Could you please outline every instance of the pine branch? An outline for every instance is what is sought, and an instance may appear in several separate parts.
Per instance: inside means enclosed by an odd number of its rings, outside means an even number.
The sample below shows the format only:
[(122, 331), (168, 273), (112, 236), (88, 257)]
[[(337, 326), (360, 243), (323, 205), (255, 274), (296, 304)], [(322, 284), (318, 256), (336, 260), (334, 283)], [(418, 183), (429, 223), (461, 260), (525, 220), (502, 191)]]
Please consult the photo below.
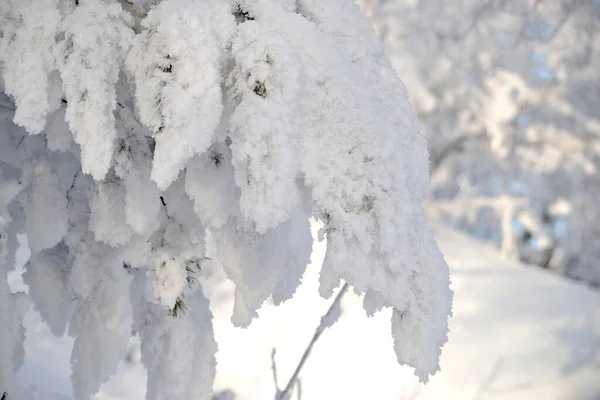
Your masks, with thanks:
[[(336, 309), (340, 305), (342, 297), (347, 291), (349, 287), (348, 283), (344, 283), (334, 300), (325, 314), (321, 317), (321, 321), (314, 334), (294, 372), (287, 383), (285, 387), (282, 391), (277, 390), (275, 400), (288, 400), (294, 387), (294, 383), (298, 380), (298, 376), (309, 356), (313, 347), (327, 327), (331, 326), (331, 319)], [(274, 352), (272, 356), (274, 357)]]
[(179, 318), (177, 317), (184, 316), (187, 312), (187, 306), (184, 300), (179, 297), (178, 296), (173, 307), (169, 312), (168, 315), (174, 318)]

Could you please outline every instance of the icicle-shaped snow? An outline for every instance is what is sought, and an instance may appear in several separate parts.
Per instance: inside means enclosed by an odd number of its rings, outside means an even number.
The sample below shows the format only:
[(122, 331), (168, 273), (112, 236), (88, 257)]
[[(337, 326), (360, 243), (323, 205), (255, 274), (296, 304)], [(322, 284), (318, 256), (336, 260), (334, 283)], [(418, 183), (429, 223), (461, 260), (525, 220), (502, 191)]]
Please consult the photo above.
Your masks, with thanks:
[(81, 160), (83, 173), (90, 174), (97, 180), (102, 180), (110, 168), (116, 134), (114, 112), (116, 105), (116, 84), (133, 36), (131, 16), (123, 11), (119, 3), (100, 0), (81, 0), (79, 5), (65, 20), (63, 24), (65, 38), (60, 44), (57, 51), (58, 68), (63, 82), (63, 88), (68, 104), (66, 110), (66, 119), (74, 135), (75, 140), (81, 147)]
[(27, 216), (26, 222), (28, 239), (30, 249), (35, 252), (54, 247), (66, 235), (68, 228), (67, 199), (54, 169), (50, 163), (45, 160), (39, 160), (31, 172), (31, 185), (28, 191), (24, 206)]
[(159, 214), (161, 209), (160, 192), (154, 182), (150, 178), (152, 158), (150, 146), (150, 138), (144, 135), (145, 130), (126, 107), (119, 107), (118, 113), (119, 119), (119, 136), (115, 150), (114, 162), (115, 172), (123, 181), (125, 188), (125, 218), (128, 225), (138, 234), (147, 237), (159, 227)]
[(163, 231), (161, 248), (162, 247), (172, 254), (181, 257), (185, 260), (196, 258), (202, 258), (204, 255), (205, 245), (204, 241), (205, 233), (205, 227), (198, 216), (195, 212), (193, 202), (185, 193), (184, 173), (163, 193), (161, 201), (163, 204), (163, 210), (168, 220), (168, 222)]
[(205, 228), (194, 211), (192, 201), (185, 195), (183, 173), (180, 178), (174, 182), (161, 196), (165, 220), (163, 225), (151, 239), (153, 249), (150, 259), (153, 268), (151, 273), (154, 298), (164, 306), (165, 311), (174, 309), (177, 301), (183, 295), (185, 290), (191, 283), (195, 282), (200, 271), (200, 265), (205, 255)]
[(89, 219), (91, 213), (89, 203), (89, 193), (95, 190), (93, 178), (80, 172), (73, 177), (70, 188), (66, 191), (67, 202), (69, 230), (64, 239), (65, 244), (69, 247), (71, 253), (74, 253), (82, 240), (86, 237), (90, 230)]
[(279, 272), (278, 276), (278, 280), (272, 292), (273, 304), (278, 305), (291, 298), (300, 284), (307, 266), (310, 262), (310, 258), (312, 251), (313, 239), (310, 228), (309, 213), (301, 204), (291, 212), (289, 221), (290, 227), (288, 239), (290, 246), (283, 256), (285, 259)]
[(130, 240), (133, 234), (131, 228), (126, 222), (126, 192), (121, 180), (110, 174), (104, 182), (98, 182), (94, 191), (90, 191), (90, 197), (89, 201), (91, 213), (90, 216), (90, 229), (94, 234), (97, 241), (103, 242), (115, 247), (124, 244)]
[(58, 6), (58, 0), (7, 0), (0, 11), (4, 14), (0, 29), (0, 65), (2, 69), (6, 92), (14, 97), (17, 108), (14, 117), (14, 123), (24, 127), (30, 134), (37, 134), (41, 132), (46, 124), (47, 115), (52, 111), (57, 108), (59, 104), (51, 98), (53, 82), (49, 76), (51, 71), (55, 69), (53, 50), (61, 21), (61, 17)]
[(276, 304), (284, 301), (292, 296), (310, 259), (312, 241), (306, 213), (299, 207), (292, 212), (294, 217), (263, 234), (257, 233), (252, 222), (245, 220), (241, 217), (233, 217), (221, 228), (211, 230), (215, 245), (216, 256), (230, 279), (235, 283), (235, 298), (232, 322), (237, 326), (248, 326), (266, 299), (273, 294)]
[(165, 0), (150, 11), (142, 23), (144, 30), (137, 35), (127, 61), (128, 69), (134, 78), (136, 98), (142, 122), (154, 133), (156, 144), (152, 174), (152, 179), (162, 191), (172, 183), (191, 157), (205, 152), (210, 145), (223, 110), (221, 85), (223, 81), (222, 70), (225, 60), (226, 49), (230, 42), (235, 24), (229, 5), (226, 1), (214, 0), (200, 2), (189, 0)]
[(185, 180), (185, 190), (187, 194), (194, 202), (194, 210), (205, 225), (218, 228), (224, 225), (229, 217), (233, 215), (238, 208), (239, 194), (235, 185), (231, 151), (225, 143), (220, 142), (215, 144), (204, 154), (193, 158), (186, 169)]
[(278, 272), (284, 261), (281, 257), (281, 247), (276, 246), (283, 244), (277, 241), (286, 235), (285, 226), (281, 225), (263, 235), (256, 233), (251, 222), (246, 221), (241, 217), (233, 217), (221, 228), (211, 230), (215, 245), (216, 256), (224, 269), (229, 279), (233, 281), (235, 285), (233, 314), (231, 320), (234, 325), (244, 327), (248, 326), (257, 315), (256, 312), (270, 295), (276, 283)]
[(65, 119), (65, 109), (61, 107), (49, 115), (45, 131), (47, 145), (50, 150), (60, 152), (69, 152), (76, 153), (75, 145), (73, 140), (73, 136)]
[(140, 335), (142, 361), (148, 372), (147, 400), (209, 400), (216, 369), (215, 353), (218, 349), (213, 335), (212, 316), (208, 302), (200, 287), (185, 297), (188, 311), (176, 317), (169, 316), (161, 305), (155, 303), (147, 279), (139, 274), (132, 288), (132, 300), (134, 307), (134, 329)]
[(72, 261), (68, 259), (69, 255), (68, 249), (64, 244), (60, 244), (51, 249), (32, 254), (30, 259), (26, 266), (26, 270), (23, 276), (24, 281), (29, 287), (29, 295), (35, 308), (40, 314), (42, 318), (48, 325), (52, 333), (59, 337), (63, 335), (69, 320), (73, 297), (68, 286), (69, 274)]
[(154, 258), (153, 281), (154, 297), (166, 308), (173, 309), (178, 298), (182, 295), (187, 283), (187, 273), (185, 264), (179, 260), (163, 252), (159, 252)]
[(0, 182), (0, 215), (7, 215), (8, 211), (8, 206), (11, 201), (17, 196), (24, 186), (16, 180), (12, 179), (8, 180), (4, 180), (0, 173), (0, 179), (2, 179)]
[(125, 179), (126, 194), (125, 199), (125, 216), (127, 224), (132, 227), (135, 232), (146, 237), (158, 228), (157, 221), (161, 206), (160, 201), (160, 193), (154, 182), (149, 179), (149, 172), (140, 176), (137, 174), (130, 174)]
[(131, 279), (124, 268), (118, 254), (114, 248), (94, 241), (89, 233), (83, 239), (76, 252), (69, 282), (70, 289), (75, 296), (75, 312), (69, 324), (69, 335), (75, 337), (71, 358), (73, 391), (76, 400), (88, 400), (115, 371), (126, 350), (131, 333), (132, 314), (131, 303), (128, 296)]
[(263, 233), (289, 218), (290, 212), (300, 200), (295, 184), (295, 179), (299, 169), (298, 141), (302, 132), (294, 118), (298, 96), (302, 88), (301, 71), (302, 67), (294, 53), (294, 49), (279, 30), (273, 28), (268, 18), (260, 18), (240, 24), (232, 46), (235, 67), (229, 79), (233, 86), (230, 92), (233, 101), (239, 101), (230, 120), (230, 133), (236, 182), (241, 191), (240, 206), (243, 216), (255, 222), (258, 233)]
[(12, 293), (7, 280), (7, 272), (12, 269), (12, 265), (7, 265), (7, 260), (14, 258), (9, 256), (8, 238), (15, 233), (10, 231), (11, 220), (6, 207), (11, 200), (18, 192), (18, 185), (13, 181), (0, 181), (0, 299), (0, 387), (9, 393), (15, 393), (15, 376), (16, 372), (23, 362), (24, 348), (23, 350), (24, 331), (22, 323), (23, 316), (30, 305), (25, 292)]

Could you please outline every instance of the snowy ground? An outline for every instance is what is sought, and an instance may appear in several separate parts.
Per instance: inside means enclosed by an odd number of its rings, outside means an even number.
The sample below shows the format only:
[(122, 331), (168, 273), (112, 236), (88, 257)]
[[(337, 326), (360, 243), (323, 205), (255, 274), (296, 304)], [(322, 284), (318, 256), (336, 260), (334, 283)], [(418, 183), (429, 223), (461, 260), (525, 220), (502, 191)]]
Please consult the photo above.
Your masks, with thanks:
[[(443, 353), (442, 371), (424, 388), (415, 382), (409, 369), (396, 365), (386, 315), (380, 314), (370, 319), (364, 316), (358, 298), (352, 294), (346, 296), (341, 319), (321, 337), (302, 373), (302, 398), (310, 400), (353, 399), (583, 399), (600, 399), (600, 294), (556, 276), (505, 261), (494, 249), (466, 238), (455, 232), (440, 228), (437, 237), (451, 267), (455, 302), (449, 342)], [(219, 343), (217, 390), (232, 389), (237, 395), (236, 399), (272, 399), (274, 390), (270, 358), (271, 348), (276, 347), (280, 386), (286, 381), (329, 303), (317, 296), (316, 268), (323, 256), (323, 244), (316, 244), (313, 256), (313, 263), (295, 297), (279, 308), (266, 306), (259, 317), (248, 330), (233, 328), (229, 322), (232, 305), (229, 284), (224, 284), (213, 292), (216, 337)], [(30, 311), (26, 316), (27, 334), (26, 346), (27, 360), (19, 375), (21, 385), (28, 393), (25, 400), (70, 399), (69, 368), (69, 338), (53, 338), (35, 313)], [(145, 376), (134, 353), (132, 363), (123, 363), (117, 375), (103, 387), (95, 400), (140, 399), (144, 398)], [(12, 284), (18, 286), (18, 277), (14, 275)]]

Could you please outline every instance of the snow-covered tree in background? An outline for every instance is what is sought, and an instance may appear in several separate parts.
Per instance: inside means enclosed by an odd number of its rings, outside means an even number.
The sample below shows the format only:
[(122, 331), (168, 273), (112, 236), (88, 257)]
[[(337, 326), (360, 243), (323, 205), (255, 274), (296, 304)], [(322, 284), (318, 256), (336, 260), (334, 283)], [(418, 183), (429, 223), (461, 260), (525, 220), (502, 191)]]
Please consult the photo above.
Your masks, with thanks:
[(432, 211), (438, 211), (454, 225), (460, 226), (476, 236), (497, 242), (507, 253), (532, 263), (556, 269), (571, 276), (600, 286), (600, 278), (597, 219), (600, 212), (600, 194), (598, 182), (600, 157), (600, 0), (465, 0), (461, 1), (427, 0), (359, 0), (375, 24), (411, 94), (413, 105), (423, 123), (423, 131), (429, 142), (432, 161)]
[[(247, 327), (267, 297), (279, 304), (293, 295), (311, 255), (310, 217), (323, 221), (320, 240), (326, 237), (328, 247), (320, 278), (320, 294), (329, 297), (343, 279), (362, 295), (368, 315), (388, 306), (394, 308), (391, 325), (398, 362), (412, 365), (422, 381), (437, 370), (441, 345), (445, 344), (451, 297), (447, 267), (428, 228), (422, 202), (428, 187), (428, 152), (407, 100), (406, 90), (384, 55), (383, 48), (360, 9), (350, 0), (127, 0), (0, 0), (0, 113), (0, 389), (14, 394), (14, 373), (23, 359), (21, 318), (28, 304), (24, 293), (11, 294), (5, 276), (13, 268), (18, 233), (26, 232), (32, 255), (24, 274), (31, 302), (57, 336), (67, 331), (75, 339), (71, 357), (75, 399), (88, 399), (114, 373), (132, 333), (140, 336), (143, 362), (149, 374), (147, 399), (201, 399), (209, 397), (215, 370), (216, 345), (202, 275), (221, 266), (236, 286), (232, 323)], [(214, 257), (208, 257), (206, 239), (214, 241)]]

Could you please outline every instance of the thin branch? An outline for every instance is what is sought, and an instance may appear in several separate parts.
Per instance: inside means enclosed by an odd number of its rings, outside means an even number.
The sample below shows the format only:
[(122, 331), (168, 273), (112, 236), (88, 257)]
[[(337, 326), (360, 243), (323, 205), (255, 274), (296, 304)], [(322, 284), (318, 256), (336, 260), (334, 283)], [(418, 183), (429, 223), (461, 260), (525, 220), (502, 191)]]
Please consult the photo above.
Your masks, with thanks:
[(280, 393), (278, 381), (277, 370), (276, 364), (275, 360), (276, 350), (277, 349), (273, 348), (271, 354), (271, 367), (273, 375), (274, 385), (275, 383), (276, 394), (276, 398), (278, 397)]
[(448, 143), (446, 145), (436, 156), (432, 158), (430, 166), (431, 173), (429, 174), (434, 175), (435, 173), (446, 158), (452, 154), (458, 152), (462, 151), (466, 142), (473, 140), (484, 140), (488, 137), (485, 134), (481, 133), (479, 134), (472, 134), (462, 135), (455, 138)]
[(18, 143), (16, 147), (16, 149), (18, 149), (22, 143), (26, 135), (23, 135), (19, 142)]
[(72, 184), (70, 186), (66, 193), (66, 197), (69, 202), (71, 200), (70, 197), (71, 192), (73, 189), (80, 174), (81, 170), (80, 170), (78, 171), (77, 171), (73, 178)]
[(169, 220), (171, 219), (171, 217), (168, 210), (166, 201), (165, 200), (163, 196), (160, 196), (160, 200), (163, 207), (166, 215)]
[(347, 291), (349, 287), (347, 283), (344, 283), (333, 302), (325, 314), (321, 317), (321, 321), (314, 334), (294, 372), (287, 383), (285, 387), (281, 392), (277, 391), (276, 400), (287, 400), (291, 392), (301, 370), (308, 358), (313, 347), (323, 332), (331, 323), (331, 318), (340, 303), (343, 296)]
[(298, 377), (296, 380), (296, 385), (297, 391), (296, 389), (297, 396), (297, 400), (302, 400), (302, 383), (300, 378)]
[(450, 41), (456, 44), (460, 43), (465, 39), (476, 29), (478, 24), (485, 13), (489, 10), (492, 5), (492, 1), (488, 1), (487, 3), (482, 6), (482, 7), (475, 11), (473, 17), (470, 22), (466, 29), (461, 32), (455, 33), (446, 33), (440, 32), (434, 29), (432, 30), (435, 36), (442, 42), (446, 41)]
[(2, 108), (11, 111), (16, 111), (16, 108), (14, 106), (7, 104), (3, 103), (5, 102), (0, 101), (0, 108)]

